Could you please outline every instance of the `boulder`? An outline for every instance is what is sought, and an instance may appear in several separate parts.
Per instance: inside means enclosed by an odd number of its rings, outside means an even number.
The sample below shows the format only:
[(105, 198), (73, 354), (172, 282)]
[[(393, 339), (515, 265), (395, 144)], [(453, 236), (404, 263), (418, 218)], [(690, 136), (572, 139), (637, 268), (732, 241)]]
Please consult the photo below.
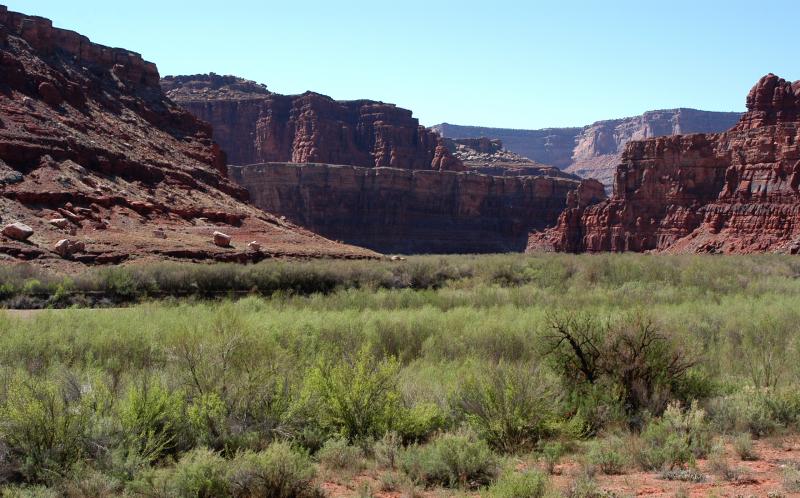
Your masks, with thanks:
[(69, 225), (69, 221), (65, 218), (53, 218), (48, 221), (48, 223), (58, 228), (62, 229), (66, 229)]
[(213, 234), (213, 243), (218, 246), (225, 248), (230, 247), (231, 241), (231, 236), (216, 230)]
[(85, 251), (85, 244), (80, 241), (72, 241), (68, 239), (62, 239), (57, 242), (54, 247), (54, 252), (67, 259), (77, 253)]
[(258, 242), (254, 241), (253, 241), (248, 244), (248, 249), (253, 252), (260, 252), (261, 250), (261, 246)]
[(32, 228), (24, 224), (19, 222), (15, 222), (5, 226), (2, 231), (2, 234), (9, 238), (20, 241), (25, 241), (32, 236), (34, 232)]

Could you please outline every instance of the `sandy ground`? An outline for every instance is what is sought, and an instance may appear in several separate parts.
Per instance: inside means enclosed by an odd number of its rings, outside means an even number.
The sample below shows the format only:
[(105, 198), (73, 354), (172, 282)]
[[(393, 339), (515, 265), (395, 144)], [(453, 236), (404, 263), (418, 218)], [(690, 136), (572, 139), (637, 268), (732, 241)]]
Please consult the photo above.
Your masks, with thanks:
[[(610, 492), (608, 497), (665, 497), (688, 496), (694, 498), (704, 497), (757, 498), (800, 497), (800, 492), (790, 492), (783, 486), (783, 472), (789, 465), (800, 469), (800, 435), (754, 441), (754, 446), (759, 460), (741, 462), (732, 448), (728, 447), (728, 458), (730, 466), (741, 470), (740, 482), (730, 482), (712, 474), (707, 460), (699, 460), (696, 468), (706, 476), (706, 482), (696, 483), (663, 480), (658, 472), (644, 472), (629, 470), (625, 474), (613, 476), (598, 475), (596, 479), (600, 489)], [(386, 471), (368, 470), (351, 477), (333, 478), (329, 476), (321, 485), (329, 497), (372, 496), (382, 498), (411, 498), (408, 488), (381, 492), (381, 476)], [(553, 485), (563, 491), (569, 488), (571, 482), (581, 470), (580, 465), (573, 460), (567, 460), (556, 468), (556, 474), (552, 478)], [(481, 492), (466, 493), (439, 489), (433, 490), (419, 490), (415, 494), (422, 497), (470, 496), (480, 498)], [(537, 463), (520, 459), (518, 467), (522, 469), (537, 467)], [(364, 493), (368, 485), (371, 494)]]

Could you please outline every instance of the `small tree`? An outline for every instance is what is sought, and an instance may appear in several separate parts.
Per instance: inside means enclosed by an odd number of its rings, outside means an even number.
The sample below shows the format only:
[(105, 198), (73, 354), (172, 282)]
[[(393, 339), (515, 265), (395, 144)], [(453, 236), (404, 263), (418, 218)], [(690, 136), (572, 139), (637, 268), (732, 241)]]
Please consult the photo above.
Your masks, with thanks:
[(678, 392), (689, 370), (695, 363), (687, 354), (665, 335), (659, 332), (652, 321), (642, 315), (635, 315), (616, 322), (600, 322), (589, 315), (555, 314), (550, 316), (550, 331), (545, 337), (545, 356), (550, 357), (568, 385), (593, 388), (598, 384), (607, 386), (606, 392), (614, 393), (628, 415), (633, 416), (645, 410), (657, 415), (663, 412), (671, 398)]

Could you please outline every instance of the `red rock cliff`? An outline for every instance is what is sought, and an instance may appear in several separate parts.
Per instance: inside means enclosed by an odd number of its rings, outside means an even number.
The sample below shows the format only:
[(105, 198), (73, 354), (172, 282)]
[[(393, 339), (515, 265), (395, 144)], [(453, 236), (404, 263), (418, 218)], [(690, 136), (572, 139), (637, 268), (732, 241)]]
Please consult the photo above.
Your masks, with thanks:
[(210, 123), (214, 128), (216, 138), (228, 154), (230, 164), (238, 165), (271, 162), (312, 163), (317, 162), (368, 167), (388, 167), (417, 170), (429, 169), (455, 171), (462, 170), (464, 165), (451, 156), (438, 135), (422, 127), (410, 111), (391, 104), (366, 100), (336, 101), (326, 96), (311, 92), (293, 96), (280, 95), (268, 92), (265, 87), (235, 77), (210, 75), (167, 77), (162, 80), (162, 85), (168, 96), (198, 117)]
[(753, 88), (747, 98), (748, 111), (732, 129), (722, 134), (665, 137), (629, 143), (616, 172), (614, 196), (606, 202), (590, 207), (574, 207), (564, 211), (555, 230), (531, 235), (529, 250), (548, 248), (569, 252), (621, 251), (722, 252), (731, 253), (768, 252), (797, 252), (800, 247), (800, 98), (800, 82), (791, 83), (771, 74), (762, 78)]
[(524, 251), (529, 231), (554, 224), (575, 189), (584, 205), (605, 198), (602, 184), (596, 181), (542, 176), (501, 177), (459, 172), (303, 164), (272, 163), (230, 167), (231, 178), (248, 189), (255, 204), (263, 209), (284, 215), (290, 220), (328, 237), (384, 252), (407, 253), (475, 253)]
[[(0, 260), (23, 258), (51, 264), (102, 263), (140, 257), (162, 257), (235, 260), (253, 259), (244, 246), (250, 240), (260, 240), (264, 254), (318, 254), (361, 256), (374, 253), (342, 246), (290, 225), (243, 202), (248, 193), (226, 179), (225, 160), (218, 146), (211, 141), (210, 128), (163, 96), (157, 67), (134, 52), (97, 45), (75, 32), (54, 28), (49, 20), (8, 11), (0, 5), (0, 227), (16, 223), (28, 225), (33, 231), (23, 237), (7, 229), (0, 237)], [(214, 230), (226, 231), (234, 238), (233, 248), (218, 248), (211, 242)], [(55, 247), (64, 238), (73, 244)], [(66, 254), (72, 262), (61, 259)]]

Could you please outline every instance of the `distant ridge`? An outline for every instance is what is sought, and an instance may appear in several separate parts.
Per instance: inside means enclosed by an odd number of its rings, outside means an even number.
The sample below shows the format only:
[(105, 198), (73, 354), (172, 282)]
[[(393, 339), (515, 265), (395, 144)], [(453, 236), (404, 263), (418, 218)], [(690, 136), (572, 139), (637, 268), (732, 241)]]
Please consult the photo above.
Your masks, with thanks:
[(590, 177), (598, 179), (608, 188), (613, 184), (614, 171), (624, 147), (629, 141), (669, 135), (695, 133), (719, 133), (727, 130), (736, 124), (743, 113), (706, 111), (687, 108), (649, 111), (639, 116), (599, 121), (583, 127), (549, 128), (534, 130), (465, 126), (443, 123), (431, 127), (444, 137), (458, 139), (483, 137), (501, 140), (507, 149), (541, 164), (550, 165), (586, 178)]

